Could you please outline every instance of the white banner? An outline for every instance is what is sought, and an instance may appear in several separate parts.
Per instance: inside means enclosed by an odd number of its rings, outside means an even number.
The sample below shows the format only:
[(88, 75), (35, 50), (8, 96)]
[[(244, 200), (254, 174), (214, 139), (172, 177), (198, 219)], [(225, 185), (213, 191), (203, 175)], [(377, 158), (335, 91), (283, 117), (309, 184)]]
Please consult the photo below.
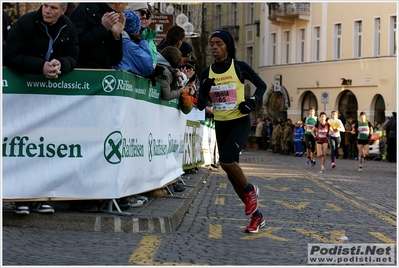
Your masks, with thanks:
[(3, 110), (2, 199), (55, 198), (60, 200), (73, 198), (86, 199), (111, 199), (145, 192), (159, 188), (172, 181), (183, 173), (182, 169), (186, 123), (186, 117), (179, 109), (125, 96), (28, 94), (27, 94), (3, 93)]

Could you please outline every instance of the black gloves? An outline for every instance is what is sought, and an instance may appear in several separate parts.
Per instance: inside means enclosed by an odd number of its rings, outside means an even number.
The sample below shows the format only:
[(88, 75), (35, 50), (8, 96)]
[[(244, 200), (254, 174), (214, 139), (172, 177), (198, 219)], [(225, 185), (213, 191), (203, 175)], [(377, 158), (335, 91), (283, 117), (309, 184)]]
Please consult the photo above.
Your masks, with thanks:
[(238, 108), (242, 114), (248, 114), (255, 109), (256, 104), (254, 100), (252, 99), (244, 101), (239, 104)]
[(216, 86), (216, 84), (214, 82), (215, 78), (205, 78), (203, 82), (199, 93), (200, 97), (204, 100), (208, 97), (210, 90), (212, 86)]

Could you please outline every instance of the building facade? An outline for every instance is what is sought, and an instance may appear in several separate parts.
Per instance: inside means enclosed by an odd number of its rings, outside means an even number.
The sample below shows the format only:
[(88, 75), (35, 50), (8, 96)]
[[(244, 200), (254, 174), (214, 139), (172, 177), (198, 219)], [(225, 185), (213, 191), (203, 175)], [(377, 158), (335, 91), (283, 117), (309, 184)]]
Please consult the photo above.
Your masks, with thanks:
[(360, 112), (364, 111), (372, 124), (376, 122), (381, 123), (397, 109), (397, 4), (393, 2), (380, 3), (366, 2), (362, 3), (320, 2), (312, 3), (262, 3), (261, 37), (262, 41), (260, 55), (259, 73), (269, 86), (263, 100), (267, 111), (279, 110), (279, 116), (296, 120), (304, 118), (307, 114), (309, 107), (315, 106), (317, 113), (324, 111), (329, 115), (332, 110), (340, 111), (349, 122), (356, 120)]

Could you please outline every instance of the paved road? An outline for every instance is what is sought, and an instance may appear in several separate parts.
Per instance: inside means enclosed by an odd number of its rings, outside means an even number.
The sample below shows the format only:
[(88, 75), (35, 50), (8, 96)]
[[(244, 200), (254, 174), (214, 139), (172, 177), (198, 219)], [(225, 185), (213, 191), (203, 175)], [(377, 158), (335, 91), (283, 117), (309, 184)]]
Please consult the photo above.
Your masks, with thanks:
[(174, 233), (127, 233), (67, 231), (26, 228), (3, 227), (3, 265), (154, 265), (158, 266), (169, 265), (307, 265), (307, 248), (309, 243), (392, 243), (396, 245), (396, 165), (391, 163), (367, 161), (362, 172), (357, 170), (358, 162), (354, 160), (338, 160), (336, 169), (329, 168), (319, 174), (320, 159), (312, 170), (304, 164), (305, 158), (287, 156), (248, 149), (241, 158), (241, 166), (251, 182), (259, 186), (261, 191), (260, 208), (266, 217), (266, 226), (257, 234), (246, 234), (243, 230), (250, 220), (244, 214), (244, 207), (235, 194), (222, 170), (212, 171), (204, 169), (206, 181), (191, 204), (181, 224)]

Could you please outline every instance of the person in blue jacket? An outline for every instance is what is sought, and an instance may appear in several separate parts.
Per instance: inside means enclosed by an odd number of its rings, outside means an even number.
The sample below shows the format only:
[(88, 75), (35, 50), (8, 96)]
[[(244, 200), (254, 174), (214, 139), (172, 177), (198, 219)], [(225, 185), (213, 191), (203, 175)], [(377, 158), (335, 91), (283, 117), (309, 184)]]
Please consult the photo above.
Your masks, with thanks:
[(140, 18), (135, 11), (126, 11), (124, 12), (126, 19), (124, 30), (122, 33), (123, 43), (122, 45), (123, 49), (123, 56), (121, 62), (114, 68), (117, 70), (126, 70), (144, 77), (151, 75), (154, 70), (153, 66), (153, 62), (151, 53), (148, 47), (148, 41), (141, 38), (140, 34), (141, 24)]

